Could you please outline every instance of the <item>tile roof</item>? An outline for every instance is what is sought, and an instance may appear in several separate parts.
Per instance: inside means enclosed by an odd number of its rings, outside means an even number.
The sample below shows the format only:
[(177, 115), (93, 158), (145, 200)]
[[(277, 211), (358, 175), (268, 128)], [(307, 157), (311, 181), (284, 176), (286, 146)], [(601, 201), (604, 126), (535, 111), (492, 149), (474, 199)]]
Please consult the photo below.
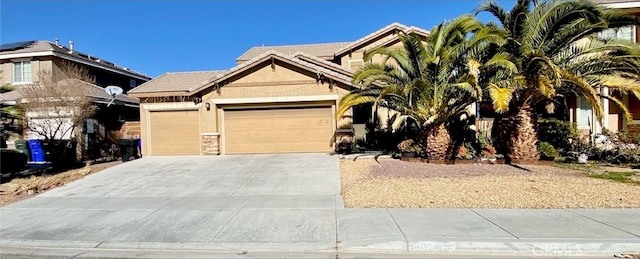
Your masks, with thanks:
[(236, 60), (238, 63), (245, 62), (258, 56), (266, 52), (271, 50), (288, 55), (293, 54), (297, 52), (304, 52), (313, 55), (317, 57), (323, 57), (327, 58), (332, 59), (335, 51), (351, 43), (349, 42), (337, 42), (335, 43), (305, 44), (295, 45), (268, 46), (258, 47), (253, 47), (244, 53)]
[(147, 80), (151, 79), (149, 76), (125, 67), (120, 66), (106, 60), (87, 54), (75, 50), (71, 51), (68, 47), (61, 45), (57, 45), (54, 43), (42, 40), (40, 41), (35, 41), (22, 47), (14, 49), (2, 51), (0, 53), (0, 58), (5, 55), (21, 54), (47, 51), (51, 51), (59, 55), (64, 58), (74, 58), (82, 60), (94, 66), (101, 67), (101, 66), (116, 70), (120, 72), (138, 77)]
[(352, 43), (341, 48), (335, 51), (335, 56), (340, 56), (355, 48), (359, 47), (359, 46), (377, 38), (385, 34), (392, 31), (397, 30), (403, 31), (407, 33), (416, 33), (425, 35), (429, 35), (429, 31), (413, 26), (409, 27), (405, 25), (398, 23), (393, 23), (382, 28), (353, 42)]
[(203, 83), (203, 82), (207, 82), (212, 78), (224, 73), (226, 71), (220, 70), (216, 70), (212, 71), (181, 72), (166, 73), (133, 89), (128, 92), (134, 94), (141, 93), (164, 92), (172, 92), (179, 91), (187, 93), (190, 89)]
[(343, 74), (347, 76), (353, 76), (354, 71), (348, 68), (341, 66), (337, 64), (317, 57), (303, 52), (297, 52), (292, 55), (292, 57), (320, 66), (331, 69), (336, 72)]
[[(89, 97), (93, 98), (94, 101), (103, 102), (107, 102), (111, 100), (112, 96), (105, 92), (105, 88), (90, 83), (75, 79), (69, 79), (71, 80), (80, 82), (84, 87), (89, 87), (90, 93)], [(0, 94), (0, 103), (3, 103), (13, 105), (24, 97), (20, 88), (19, 88), (12, 91)], [(124, 94), (116, 95), (115, 99), (116, 103), (132, 104), (136, 105), (139, 104), (139, 99), (130, 97)], [(74, 84), (74, 88), (75, 87), (80, 85)]]
[(254, 65), (262, 62), (270, 57), (278, 58), (278, 59), (295, 64), (310, 71), (314, 71), (315, 72), (346, 84), (351, 84), (351, 77), (317, 65), (293, 57), (293, 56), (284, 54), (273, 50), (270, 50), (250, 60), (240, 64), (228, 70), (223, 74), (221, 74), (207, 82), (204, 83), (197, 87), (190, 89), (190, 92), (197, 92), (213, 84), (218, 81), (222, 80), (235, 74), (236, 72), (241, 71)]

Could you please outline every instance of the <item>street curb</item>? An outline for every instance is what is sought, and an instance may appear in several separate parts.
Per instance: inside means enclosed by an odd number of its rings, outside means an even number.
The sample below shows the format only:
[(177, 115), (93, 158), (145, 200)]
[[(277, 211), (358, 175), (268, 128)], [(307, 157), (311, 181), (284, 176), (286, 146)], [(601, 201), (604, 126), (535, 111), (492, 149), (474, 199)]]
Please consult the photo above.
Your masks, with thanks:
[[(406, 241), (379, 240), (360, 241), (339, 242), (337, 253), (342, 254), (374, 253), (401, 254), (441, 254), (460, 255), (469, 254), (533, 256), (583, 256), (608, 255), (624, 253), (638, 253), (640, 249), (640, 243), (635, 240), (578, 240), (574, 239), (568, 240), (557, 239), (549, 240), (532, 239), (528, 240), (500, 240), (484, 241), (462, 240)], [(170, 251), (178, 253), (200, 252), (223, 253), (227, 252), (235, 253), (244, 251), (254, 253), (266, 252), (285, 253), (336, 253), (335, 244), (289, 243), (234, 243), (140, 242), (93, 242), (54, 240), (30, 240), (0, 239), (0, 248), (12, 248), (28, 251), (29, 249), (42, 250), (46, 249), (96, 251), (104, 250), (117, 251)], [(354, 246), (349, 246), (350, 242)]]

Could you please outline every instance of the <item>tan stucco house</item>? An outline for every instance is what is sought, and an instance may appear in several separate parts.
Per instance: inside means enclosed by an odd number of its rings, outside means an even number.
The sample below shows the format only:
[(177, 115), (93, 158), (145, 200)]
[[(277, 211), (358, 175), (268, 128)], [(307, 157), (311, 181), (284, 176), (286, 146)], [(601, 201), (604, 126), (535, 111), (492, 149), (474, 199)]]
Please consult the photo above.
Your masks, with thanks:
[(379, 46), (392, 47), (402, 47), (396, 35), (401, 31), (413, 32), (425, 37), (429, 34), (422, 29), (394, 23), (353, 42), (261, 47), (251, 48), (237, 59), (237, 66), (225, 71), (166, 73), (130, 91), (129, 95), (140, 99), (142, 154), (150, 156), (177, 155), (207, 155), (296, 152), (332, 152), (337, 142), (352, 138), (360, 116), (369, 116), (366, 112), (362, 115), (350, 113), (342, 118), (336, 118), (335, 114), (339, 99), (355, 87), (351, 83), (353, 72), (364, 64), (362, 58), (366, 51)]

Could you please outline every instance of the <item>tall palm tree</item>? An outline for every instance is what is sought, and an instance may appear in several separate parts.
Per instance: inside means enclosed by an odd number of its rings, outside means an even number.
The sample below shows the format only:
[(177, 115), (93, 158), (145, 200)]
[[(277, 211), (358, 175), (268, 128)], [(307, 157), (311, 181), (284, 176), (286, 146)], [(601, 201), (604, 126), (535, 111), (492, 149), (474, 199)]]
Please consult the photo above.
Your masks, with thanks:
[[(502, 115), (494, 120), (492, 135), (496, 148), (510, 159), (537, 159), (539, 155), (536, 146), (538, 139), (536, 132), (536, 119), (532, 108), (541, 101), (551, 99), (562, 93), (573, 93), (583, 96), (596, 112), (598, 118), (602, 119), (604, 115), (599, 87), (605, 86), (638, 93), (638, 57), (635, 53), (637, 46), (610, 41), (599, 40), (594, 36), (608, 29), (638, 24), (638, 19), (605, 8), (585, 0), (568, 1), (564, 0), (537, 1), (533, 0), (519, 0), (509, 13), (492, 0), (488, 0), (477, 8), (477, 12), (488, 11), (497, 18), (508, 37), (508, 41), (501, 49), (512, 57), (519, 73), (513, 74), (495, 74), (494, 83), (487, 84), (487, 89), (492, 100), (495, 111)], [(612, 97), (608, 96), (617, 104), (622, 104)]]
[[(478, 84), (478, 79), (483, 67), (501, 67), (511, 70), (515, 68), (506, 55), (494, 55), (491, 59), (481, 60), (477, 57), (486, 57), (490, 46), (504, 41), (499, 29), (494, 26), (484, 26), (472, 16), (466, 15), (449, 22), (444, 22), (433, 29), (427, 39), (426, 44), (415, 34), (400, 34), (399, 37), (403, 45), (403, 49), (378, 48), (366, 53), (364, 57), (366, 63), (363, 69), (355, 74), (352, 84), (362, 86), (341, 99), (337, 116), (341, 116), (352, 107), (366, 103), (373, 104), (375, 110), (382, 107), (395, 111), (407, 118), (413, 118), (421, 127), (418, 141), (423, 146), (430, 157), (434, 159), (445, 159), (451, 155), (451, 141), (449, 133), (444, 124), (482, 96), (482, 90)], [(384, 57), (382, 63), (370, 63), (375, 54)]]

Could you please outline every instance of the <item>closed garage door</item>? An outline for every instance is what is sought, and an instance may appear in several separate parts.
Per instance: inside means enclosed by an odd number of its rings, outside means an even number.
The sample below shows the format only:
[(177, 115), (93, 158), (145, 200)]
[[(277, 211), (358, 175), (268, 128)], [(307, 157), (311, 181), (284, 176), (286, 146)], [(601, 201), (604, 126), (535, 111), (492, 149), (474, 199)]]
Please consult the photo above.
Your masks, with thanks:
[(150, 155), (156, 156), (169, 155), (200, 155), (199, 118), (198, 111), (157, 111), (150, 113), (150, 144), (151, 150)]
[(332, 122), (331, 107), (308, 107), (303, 108), (256, 109), (246, 110), (225, 110), (224, 114), (225, 126), (225, 146), (227, 154), (274, 153), (307, 152), (331, 152)]

